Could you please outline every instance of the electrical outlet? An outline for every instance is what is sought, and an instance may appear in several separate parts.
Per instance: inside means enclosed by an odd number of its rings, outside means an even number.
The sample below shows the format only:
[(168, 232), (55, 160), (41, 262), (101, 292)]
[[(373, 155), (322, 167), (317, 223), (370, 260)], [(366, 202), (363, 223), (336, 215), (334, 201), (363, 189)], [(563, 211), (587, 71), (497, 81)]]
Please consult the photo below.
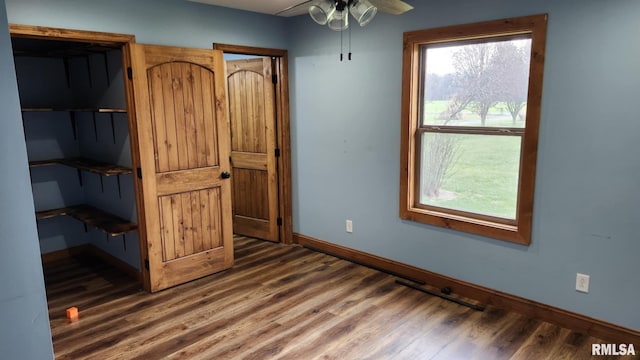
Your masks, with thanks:
[(576, 278), (576, 291), (587, 293), (589, 292), (589, 286), (590, 276), (585, 274), (577, 273)]
[(346, 232), (348, 233), (352, 233), (353, 231), (353, 225), (352, 220), (346, 220)]

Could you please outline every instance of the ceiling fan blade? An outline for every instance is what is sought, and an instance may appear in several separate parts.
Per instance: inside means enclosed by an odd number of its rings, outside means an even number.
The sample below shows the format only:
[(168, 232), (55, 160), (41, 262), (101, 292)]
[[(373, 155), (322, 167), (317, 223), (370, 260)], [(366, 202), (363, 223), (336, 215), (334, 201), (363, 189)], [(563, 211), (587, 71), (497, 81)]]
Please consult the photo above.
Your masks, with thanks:
[(274, 15), (287, 17), (300, 15), (305, 14), (308, 10), (309, 6), (310, 6), (318, 0), (306, 0), (292, 6), (290, 6), (274, 14)]
[(373, 5), (377, 7), (379, 11), (395, 15), (399, 15), (413, 9), (413, 6), (410, 5), (401, 0), (369, 0)]

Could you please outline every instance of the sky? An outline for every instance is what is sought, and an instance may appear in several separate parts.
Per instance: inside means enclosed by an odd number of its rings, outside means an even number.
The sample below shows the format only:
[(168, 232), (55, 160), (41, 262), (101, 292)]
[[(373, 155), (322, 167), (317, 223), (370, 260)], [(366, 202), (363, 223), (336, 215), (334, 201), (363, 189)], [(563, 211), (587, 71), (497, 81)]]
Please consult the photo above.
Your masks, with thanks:
[[(440, 46), (428, 47), (427, 52), (427, 69), (426, 67), (427, 74), (432, 74), (443, 75), (451, 73), (455, 73), (455, 69), (453, 65), (453, 54), (460, 49), (466, 46), (473, 46), (473, 44), (465, 44), (467, 45), (449, 46)], [(530, 47), (531, 42), (530, 39), (520, 39), (516, 40), (509, 40), (520, 48), (525, 46)]]

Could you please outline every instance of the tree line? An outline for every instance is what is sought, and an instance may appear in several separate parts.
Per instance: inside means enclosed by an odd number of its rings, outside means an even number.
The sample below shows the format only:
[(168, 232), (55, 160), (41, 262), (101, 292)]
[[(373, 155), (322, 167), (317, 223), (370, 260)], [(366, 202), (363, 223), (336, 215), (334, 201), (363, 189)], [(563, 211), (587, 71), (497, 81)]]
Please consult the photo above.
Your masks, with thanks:
[(447, 113), (449, 119), (456, 119), (461, 111), (467, 109), (480, 116), (482, 126), (486, 125), (486, 119), (490, 108), (499, 103), (504, 103), (514, 122), (525, 105), (527, 99), (530, 55), (528, 46), (518, 46), (512, 41), (499, 41), (501, 42), (481, 43), (461, 46), (453, 54), (453, 66), (456, 72), (442, 75), (433, 73), (427, 75), (425, 83), (425, 101), (444, 100), (451, 101)]

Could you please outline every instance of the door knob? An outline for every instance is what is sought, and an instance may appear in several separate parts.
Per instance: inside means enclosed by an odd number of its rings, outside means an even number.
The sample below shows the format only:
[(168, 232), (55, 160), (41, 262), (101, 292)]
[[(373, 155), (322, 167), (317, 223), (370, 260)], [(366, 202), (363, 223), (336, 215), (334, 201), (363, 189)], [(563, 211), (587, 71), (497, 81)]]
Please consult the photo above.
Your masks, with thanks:
[(228, 171), (223, 171), (221, 174), (221, 178), (224, 179), (228, 179), (232, 176), (231, 175)]

